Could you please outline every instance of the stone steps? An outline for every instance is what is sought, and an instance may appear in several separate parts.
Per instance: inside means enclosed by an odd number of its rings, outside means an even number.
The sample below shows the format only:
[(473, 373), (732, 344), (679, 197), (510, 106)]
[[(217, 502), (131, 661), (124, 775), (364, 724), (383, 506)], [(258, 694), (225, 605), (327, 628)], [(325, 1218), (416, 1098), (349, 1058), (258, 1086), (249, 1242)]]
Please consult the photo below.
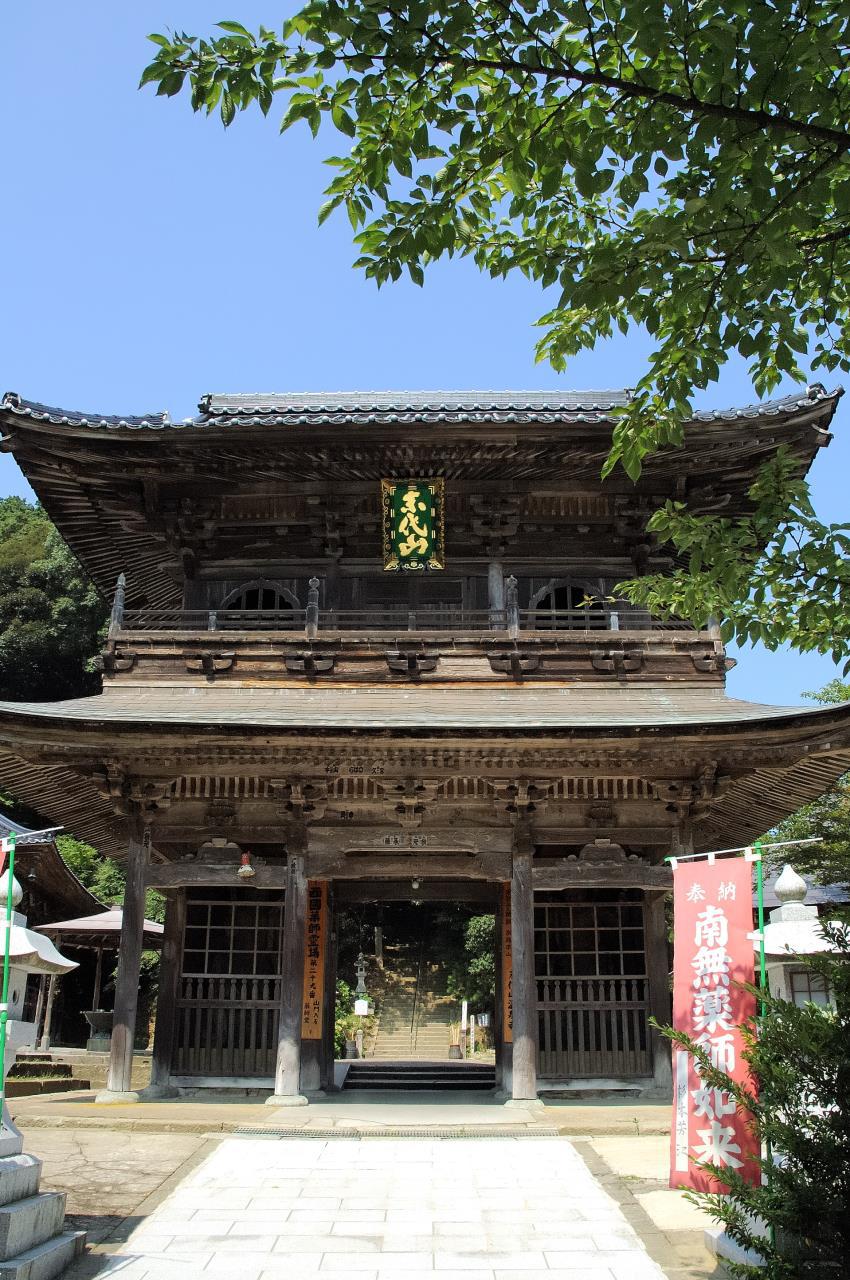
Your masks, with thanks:
[(85, 1232), (64, 1231), (66, 1197), (64, 1192), (39, 1192), (41, 1161), (35, 1157), (23, 1154), (13, 1154), (0, 1158), (0, 1280), (52, 1280), (60, 1275), (83, 1250), (85, 1245)]
[(85, 1233), (77, 1231), (64, 1231), (52, 1238), (20, 1253), (14, 1257), (0, 1262), (0, 1280), (53, 1280), (61, 1275), (85, 1249)]
[(359, 1061), (352, 1063), (345, 1077), (344, 1090), (409, 1091), (419, 1092), (448, 1090), (453, 1091), (486, 1091), (496, 1088), (495, 1067), (486, 1064), (398, 1059), (394, 1061)]
[(41, 1093), (64, 1092), (90, 1088), (90, 1079), (75, 1076), (72, 1064), (47, 1052), (24, 1052), (19, 1052), (7, 1075), (6, 1097), (23, 1097)]

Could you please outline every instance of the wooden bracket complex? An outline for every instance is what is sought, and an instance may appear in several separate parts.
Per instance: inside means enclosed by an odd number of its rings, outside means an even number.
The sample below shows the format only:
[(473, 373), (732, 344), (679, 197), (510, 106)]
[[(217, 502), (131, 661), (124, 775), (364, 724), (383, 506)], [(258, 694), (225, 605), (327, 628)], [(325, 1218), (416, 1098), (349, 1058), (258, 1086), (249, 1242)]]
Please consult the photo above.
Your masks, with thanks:
[(505, 673), (518, 680), (524, 676), (537, 670), (540, 666), (540, 658), (535, 654), (514, 650), (506, 652), (495, 653), (488, 655), (491, 668), (494, 672)]
[(620, 676), (624, 674), (640, 671), (643, 666), (643, 655), (637, 651), (618, 650), (597, 650), (591, 654), (591, 664), (594, 670), (598, 672)]
[(187, 670), (191, 672), (201, 672), (209, 679), (213, 679), (216, 674), (225, 672), (233, 668), (235, 657), (234, 653), (205, 653), (198, 655), (187, 652), (184, 656)]
[(423, 652), (411, 651), (407, 652), (397, 651), (387, 651), (386, 659), (389, 670), (394, 673), (404, 675), (411, 679), (416, 679), (423, 673), (433, 672), (437, 668), (438, 659)]
[(292, 674), (301, 675), (309, 679), (313, 679), (320, 675), (333, 672), (335, 664), (335, 656), (318, 657), (311, 649), (303, 652), (286, 656), (285, 661), (286, 670)]

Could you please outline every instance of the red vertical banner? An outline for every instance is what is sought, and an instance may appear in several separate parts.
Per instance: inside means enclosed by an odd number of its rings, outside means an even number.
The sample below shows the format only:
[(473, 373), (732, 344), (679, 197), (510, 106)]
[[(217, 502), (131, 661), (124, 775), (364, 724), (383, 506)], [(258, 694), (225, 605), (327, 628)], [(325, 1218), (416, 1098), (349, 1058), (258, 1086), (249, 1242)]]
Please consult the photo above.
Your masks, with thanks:
[(302, 1040), (321, 1040), (323, 1028), (324, 977), (328, 895), (328, 886), (326, 881), (309, 880), (308, 884), (305, 941), (302, 1018)]
[[(755, 998), (738, 984), (754, 982), (752, 863), (743, 858), (683, 861), (674, 864), (674, 969), (673, 1024), (703, 1048), (714, 1066), (736, 1081), (752, 1086), (749, 1068), (743, 1057), (744, 1044), (741, 1025), (755, 1017)], [(756, 1159), (759, 1148), (737, 1103), (727, 1091), (704, 1086), (692, 1055), (673, 1045), (673, 1122), (671, 1138), (671, 1187), (715, 1191), (723, 1189), (701, 1163), (731, 1168), (755, 1183), (761, 1178)]]

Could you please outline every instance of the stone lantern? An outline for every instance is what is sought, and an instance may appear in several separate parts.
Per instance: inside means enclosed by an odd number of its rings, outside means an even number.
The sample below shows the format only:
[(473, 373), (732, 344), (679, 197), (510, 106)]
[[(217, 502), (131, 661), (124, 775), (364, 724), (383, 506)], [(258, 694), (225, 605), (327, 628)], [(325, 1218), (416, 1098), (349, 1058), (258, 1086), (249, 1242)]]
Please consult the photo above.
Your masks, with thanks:
[[(819, 1002), (825, 1002), (828, 994), (817, 989), (817, 977), (811, 977), (801, 968), (800, 957), (833, 950), (833, 946), (823, 933), (816, 908), (806, 904), (807, 884), (791, 865), (786, 865), (774, 885), (774, 891), (781, 905), (771, 910), (769, 920), (764, 929), (764, 935), (768, 984), (771, 994), (779, 998), (798, 1003), (803, 999), (814, 999)], [(808, 990), (798, 988), (798, 976), (806, 980)]]
[[(39, 1192), (41, 1160), (23, 1153), (23, 1136), (10, 1116), (4, 1093), (0, 1139), (0, 1219), (7, 1218), (5, 1226), (0, 1221), (0, 1269), (3, 1275), (35, 1275), (47, 1277), (59, 1275), (82, 1250), (85, 1243), (85, 1232), (64, 1231), (65, 1192)], [(23, 1019), (27, 975), (35, 974), (61, 975), (79, 966), (60, 953), (49, 939), (26, 927), (27, 917), (13, 909), (10, 933), (9, 1014), (7, 1023), (4, 1079), (20, 1047), (35, 1043), (36, 1025)], [(0, 927), (5, 926), (8, 895), (8, 869), (0, 878)], [(12, 879), (12, 903), (17, 908), (22, 896), (20, 885)]]

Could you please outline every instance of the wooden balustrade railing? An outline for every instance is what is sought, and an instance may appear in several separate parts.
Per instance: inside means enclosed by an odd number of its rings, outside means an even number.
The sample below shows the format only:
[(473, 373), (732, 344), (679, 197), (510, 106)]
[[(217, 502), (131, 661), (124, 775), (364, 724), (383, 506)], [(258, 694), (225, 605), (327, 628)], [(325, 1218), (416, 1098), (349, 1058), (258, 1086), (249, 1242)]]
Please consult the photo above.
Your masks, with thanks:
[(539, 1052), (538, 1072), (541, 1077), (562, 1079), (578, 1076), (638, 1076), (651, 1074), (649, 1031), (649, 998), (647, 977), (578, 977), (538, 979)]
[(113, 620), (111, 636), (123, 632), (194, 633), (203, 632), (277, 632), (308, 637), (345, 632), (376, 633), (400, 635), (411, 633), (508, 633), (512, 636), (528, 633), (551, 633), (655, 631), (694, 632), (690, 624), (676, 619), (659, 620), (642, 610), (621, 608), (599, 613), (583, 609), (518, 611), (514, 626), (506, 610), (446, 608), (318, 609), (312, 626), (306, 609), (254, 610), (215, 609), (209, 610), (147, 608), (122, 610), (119, 621)]
[(226, 976), (185, 976), (181, 978), (177, 1007), (177, 1020), (173, 1067), (174, 1074), (204, 1077), (232, 1076), (243, 1077), (268, 1077), (274, 1075), (281, 990), (280, 977)]

